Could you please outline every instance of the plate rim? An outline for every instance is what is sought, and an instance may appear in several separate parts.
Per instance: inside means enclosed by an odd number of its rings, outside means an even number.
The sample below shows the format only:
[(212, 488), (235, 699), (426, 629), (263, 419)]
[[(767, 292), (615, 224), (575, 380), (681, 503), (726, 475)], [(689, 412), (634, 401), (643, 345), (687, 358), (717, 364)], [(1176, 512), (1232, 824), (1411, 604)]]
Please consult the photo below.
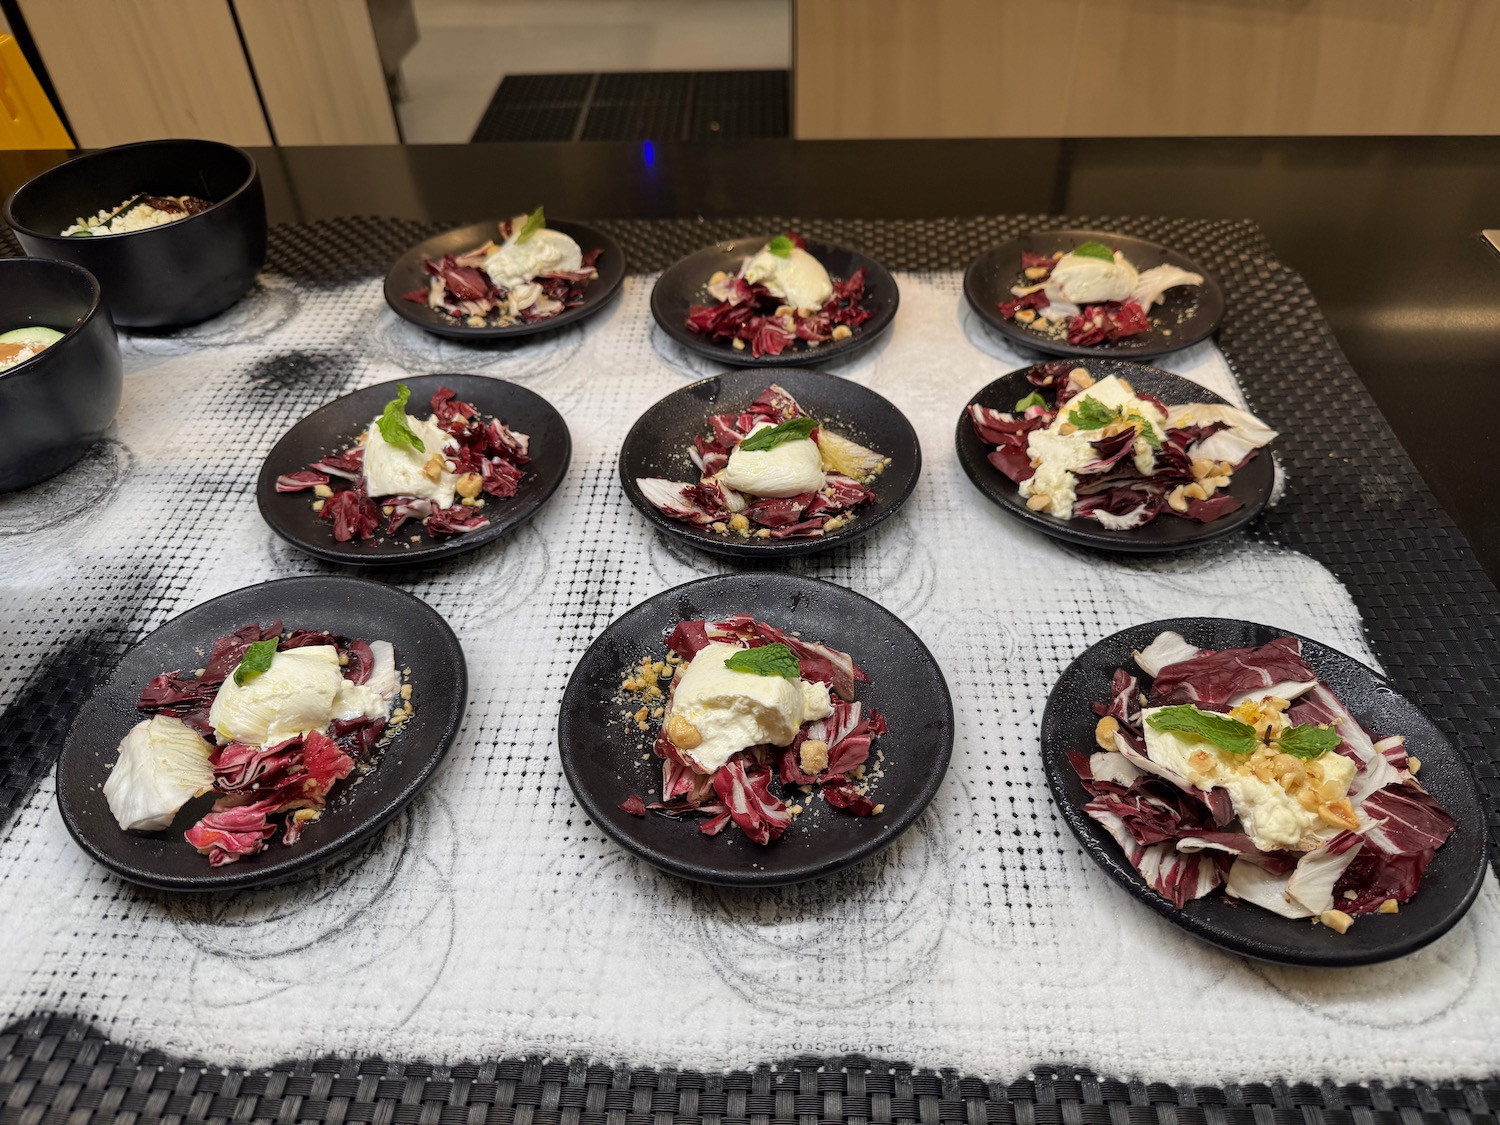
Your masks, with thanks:
[[(1154, 359), (1186, 349), (1211, 338), (1219, 331), (1228, 312), (1228, 300), (1216, 275), (1182, 253), (1152, 240), (1124, 233), (1082, 228), (1060, 228), (1045, 230), (1027, 230), (980, 253), (965, 268), (962, 285), (964, 297), (975, 314), (990, 328), (1002, 334), (1007, 341), (1047, 355), (1063, 358), (1101, 358), (1128, 361)], [(1220, 312), (1201, 334), (1186, 337), (1167, 346), (1156, 346), (1128, 351), (1102, 351), (1094, 348), (1049, 341), (1021, 329), (998, 315), (978, 294), (980, 271), (991, 259), (1013, 247), (1018, 254), (1023, 239), (1033, 235), (1077, 236), (1082, 240), (1128, 239), (1179, 259), (1204, 279), (1203, 290), (1217, 295)]]
[(608, 281), (603, 271), (590, 287), (606, 282), (596, 300), (592, 291), (586, 291), (585, 303), (545, 320), (527, 324), (475, 328), (459, 324), (441, 324), (425, 320), (417, 310), (422, 307), (402, 299), (394, 278), (397, 271), (414, 262), (418, 268), (425, 255), (421, 251), (430, 244), (474, 228), (498, 228), (499, 219), (484, 219), (435, 234), (403, 251), (387, 269), (382, 285), (382, 291), (387, 305), (400, 317), (424, 331), (449, 339), (474, 341), (520, 338), (560, 329), (579, 323), (609, 305), (621, 290), (629, 269), (629, 263), (617, 241), (599, 228), (569, 219), (547, 219), (547, 225), (579, 241), (576, 232), (587, 232), (588, 239), (596, 241), (602, 246), (610, 261), (619, 260), (619, 270), (616, 276), (612, 268)]
[[(974, 487), (986, 498), (1002, 510), (1052, 538), (1106, 552), (1134, 555), (1160, 555), (1199, 548), (1245, 529), (1265, 512), (1275, 491), (1275, 461), (1271, 445), (1264, 448), (1255, 460), (1267, 466), (1268, 478), (1265, 487), (1240, 510), (1213, 522), (1198, 525), (1201, 533), (1174, 543), (1157, 543), (1123, 538), (1136, 529), (1079, 528), (1077, 516), (1065, 521), (1043, 513), (1034, 512), (1000, 491), (997, 481), (989, 478), (990, 473), (1014, 490), (1018, 487), (990, 464), (983, 449), (976, 457), (971, 444), (985, 445), (974, 431), (969, 408), (1002, 382), (1030, 370), (1035, 364), (1008, 371), (981, 387), (966, 402), (955, 426), (955, 447), (958, 460)], [(1094, 355), (1088, 358), (1097, 363), (1122, 364), (1174, 380), (1215, 402), (1236, 405), (1219, 393), (1175, 373), (1134, 361)]]
[[(1467, 916), (1488, 874), (1489, 828), (1483, 815), (1467, 827), (1477, 832), (1479, 860), (1455, 909), (1435, 927), (1413, 938), (1365, 952), (1293, 953), (1282, 956), (1262, 948), (1251, 948), (1244, 938), (1177, 908), (1145, 884), (1120, 851), (1120, 846), (1077, 806), (1065, 790), (1067, 763), (1064, 749), (1050, 750), (1047, 744), (1058, 688), (1092, 651), (1130, 632), (1151, 629), (1162, 631), (1184, 625), (1247, 628), (1275, 636), (1291, 636), (1312, 647), (1309, 662), (1323, 679), (1317, 662), (1331, 656), (1350, 665), (1422, 717), (1444, 743), (1459, 767), (1456, 776), (1464, 783), (1475, 805), (1482, 810), (1483, 802), (1467, 757), (1416, 702), (1379, 672), (1332, 645), (1289, 629), (1238, 618), (1185, 616), (1137, 622), (1090, 643), (1075, 654), (1050, 687), (1038, 732), (1038, 748), (1049, 794), (1059, 814), (1090, 861), (1135, 900), (1200, 941), (1260, 963), (1324, 969), (1351, 968), (1389, 962), (1410, 955), (1440, 939)], [(1290, 926), (1299, 925), (1299, 920), (1283, 919)], [(1217, 887), (1210, 897), (1222, 898)], [(1100, 853), (1108, 851), (1110, 862)]]
[(816, 554), (855, 542), (871, 534), (904, 507), (920, 482), (923, 463), (919, 436), (910, 420), (894, 403), (873, 389), (830, 373), (808, 368), (784, 369), (824, 380), (835, 380), (869, 394), (884, 403), (909, 431), (915, 454), (910, 482), (893, 504), (871, 520), (856, 519), (846, 532), (842, 529), (833, 535), (800, 540), (733, 541), (694, 536), (689, 533), (689, 526), (668, 518), (646, 499), (633, 478), (627, 475), (625, 461), (632, 439), (647, 417), (667, 400), (728, 377), (753, 376), (757, 368), (741, 368), (708, 376), (677, 388), (660, 397), (639, 414), (622, 440), (616, 462), (617, 475), (627, 499), (657, 529), (677, 536), (687, 545), (722, 556), (746, 559), (789, 558)]
[[(761, 888), (794, 885), (825, 877), (874, 857), (898, 841), (930, 807), (950, 768), (957, 735), (956, 714), (946, 676), (931, 649), (903, 619), (872, 598), (837, 583), (781, 572), (758, 574), (733, 573), (705, 576), (656, 592), (618, 615), (593, 639), (576, 662), (562, 696), (557, 729), (558, 751), (566, 781), (578, 804), (590, 821), (624, 851), (655, 869), (699, 884), (733, 888)], [(789, 876), (758, 873), (751, 869), (727, 872), (653, 855), (620, 829), (609, 814), (619, 806), (596, 802), (594, 793), (579, 778), (566, 734), (570, 698), (586, 661), (625, 617), (666, 604), (684, 592), (704, 587), (768, 581), (806, 588), (828, 587), (871, 605), (912, 638), (936, 677), (946, 734), (935, 752), (926, 759), (927, 776), (912, 804), (891, 822), (895, 826), (888, 836), (873, 838), (837, 859), (827, 859)], [(683, 823), (684, 831), (696, 831), (694, 823)], [(667, 633), (662, 633), (661, 645), (665, 646)]]
[[(54, 767), (56, 786), (53, 802), (72, 840), (91, 860), (130, 883), (163, 891), (192, 894), (241, 890), (292, 882), (362, 846), (386, 827), (427, 786), (457, 741), (468, 706), (469, 678), (466, 654), (451, 624), (426, 601), (398, 587), (359, 576), (316, 574), (276, 578), (227, 591), (181, 611), (135, 641), (95, 683), (73, 718)], [(455, 671), (444, 730), (429, 758), (411, 782), (375, 816), (365, 820), (317, 848), (291, 854), (260, 869), (204, 866), (202, 877), (154, 877), (126, 867), (95, 845), (80, 823), (62, 782), (64, 762), (83, 751), (75, 747), (79, 731), (91, 715), (104, 691), (113, 685), (132, 656), (155, 636), (201, 610), (285, 583), (304, 585), (353, 584), (376, 589), (366, 591), (373, 597), (386, 596), (413, 603), (425, 614), (454, 661)]]
[[(351, 390), (317, 406), (286, 429), (266, 454), (254, 484), (257, 508), (263, 522), (282, 542), (318, 560), (370, 571), (434, 564), (463, 553), (479, 550), (503, 538), (541, 512), (567, 478), (572, 468), (573, 443), (571, 431), (559, 410), (542, 394), (510, 379), (471, 373), (437, 372), (404, 375), (391, 380)], [(294, 432), (319, 414), (356, 395), (402, 383), (410, 385), (422, 379), (439, 379), (452, 388), (454, 380), (499, 384), (510, 389), (500, 393), (520, 392), (533, 398), (554, 416), (563, 434), (561, 469), (557, 479), (535, 496), (530, 510), (511, 519), (473, 532), (430, 543), (400, 555), (380, 556), (359, 556), (341, 551), (329, 535), (330, 545), (305, 542), (284, 531), (267, 511), (268, 498), (275, 493), (275, 478), (282, 474), (274, 472), (273, 459)]]
[(653, 318), (660, 329), (681, 346), (710, 361), (743, 368), (774, 368), (805, 367), (830, 355), (835, 360), (855, 354), (871, 345), (891, 328), (900, 306), (900, 289), (891, 270), (877, 259), (854, 247), (813, 238), (802, 238), (811, 253), (816, 246), (822, 252), (833, 251), (847, 253), (857, 260), (870, 276), (889, 288), (891, 295), (889, 310), (877, 313), (870, 322), (875, 326), (866, 332), (863, 327), (847, 340), (836, 345), (783, 353), (773, 356), (753, 357), (747, 348), (742, 351), (709, 342), (685, 329), (678, 318), (669, 315), (662, 287), (663, 281), (694, 259), (714, 251), (726, 252), (742, 243), (763, 245), (775, 235), (765, 234), (722, 239), (703, 246), (678, 259), (660, 273), (652, 288), (649, 304)]

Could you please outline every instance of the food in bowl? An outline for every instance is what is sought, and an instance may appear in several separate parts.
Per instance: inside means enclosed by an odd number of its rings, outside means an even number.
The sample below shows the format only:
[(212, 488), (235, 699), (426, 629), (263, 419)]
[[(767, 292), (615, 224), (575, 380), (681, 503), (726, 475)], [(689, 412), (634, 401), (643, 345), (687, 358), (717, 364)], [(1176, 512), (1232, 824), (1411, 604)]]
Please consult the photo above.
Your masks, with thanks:
[(178, 221), (206, 211), (214, 206), (214, 202), (189, 195), (173, 196), (160, 196), (149, 194), (139, 194), (110, 209), (105, 209), (88, 218), (81, 217), (59, 233), (66, 237), (89, 237), (104, 235), (130, 233)]
[(64, 336), (63, 332), (42, 326), (30, 326), (0, 333), (0, 370), (6, 370), (32, 358)]

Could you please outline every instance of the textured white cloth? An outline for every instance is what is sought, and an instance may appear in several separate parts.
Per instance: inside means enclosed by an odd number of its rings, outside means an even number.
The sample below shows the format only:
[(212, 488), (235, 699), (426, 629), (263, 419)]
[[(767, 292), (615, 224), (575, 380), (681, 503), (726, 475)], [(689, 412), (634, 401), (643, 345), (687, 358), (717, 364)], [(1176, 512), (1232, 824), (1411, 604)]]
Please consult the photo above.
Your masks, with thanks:
[[(196, 603), (254, 581), (324, 569), (278, 541), (258, 518), (251, 490), (262, 456), (292, 422), (337, 394), (409, 373), (475, 371), (517, 380), (550, 398), (570, 424), (576, 448), (570, 477), (539, 517), (499, 544), (428, 572), (411, 587), (452, 622), (468, 653), (472, 692), (463, 733), (443, 769), (377, 845), (296, 886), (210, 898), (142, 892), (92, 864), (67, 838), (47, 780), (0, 838), (0, 1015), (47, 1009), (82, 1015), (123, 1041), (244, 1065), (325, 1051), (445, 1060), (528, 1053), (707, 1068), (853, 1051), (1005, 1079), (1052, 1061), (1155, 1080), (1448, 1078), (1492, 1073), (1500, 1040), (1500, 897), (1490, 876), (1471, 916), (1431, 948), (1389, 967), (1317, 972), (1268, 967), (1213, 950), (1138, 905), (1087, 860), (1053, 809), (1038, 757), (1037, 726), (1050, 686), (1071, 657), (1106, 634), (1142, 620), (1192, 614), (1242, 617), (1302, 631), (1369, 661), (1358, 615), (1342, 585), (1308, 557), (1241, 538), (1173, 558), (1107, 560), (1049, 541), (988, 502), (966, 480), (953, 453), (954, 424), (972, 391), (1023, 362), (966, 313), (957, 273), (903, 275), (901, 311), (887, 337), (831, 370), (876, 389), (908, 414), (923, 441), (924, 476), (905, 510), (867, 540), (786, 568), (852, 586), (901, 615), (932, 648), (952, 688), (958, 726), (951, 771), (930, 810), (894, 849), (835, 878), (788, 889), (740, 892), (699, 887), (659, 874), (614, 846), (578, 812), (558, 766), (555, 715), (564, 686), (582, 650), (615, 616), (653, 593), (732, 565), (659, 536), (625, 501), (615, 478), (618, 446), (631, 422), (658, 397), (712, 369), (686, 356), (651, 325), (648, 279), (629, 278), (619, 301), (582, 327), (518, 346), (470, 349), (420, 333), (384, 308), (378, 282), (312, 292), (271, 274), (228, 316), (172, 339), (127, 338), (129, 375), (115, 442), (51, 487), (0, 502), (0, 704), (12, 701), (32, 667), (76, 633), (117, 616), (140, 634)], [(1163, 364), (1237, 398), (1224, 358), (1206, 343)], [(68, 518), (44, 501), (103, 491), (107, 498)], [(1274, 424), (1277, 403), (1252, 404)]]

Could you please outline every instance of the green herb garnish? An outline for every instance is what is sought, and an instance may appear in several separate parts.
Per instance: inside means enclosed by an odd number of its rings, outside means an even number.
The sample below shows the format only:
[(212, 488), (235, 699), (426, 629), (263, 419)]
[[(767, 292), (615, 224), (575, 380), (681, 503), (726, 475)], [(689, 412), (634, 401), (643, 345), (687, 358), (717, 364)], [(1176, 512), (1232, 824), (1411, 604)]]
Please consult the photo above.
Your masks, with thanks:
[(724, 667), (730, 670), (764, 676), (777, 676), (789, 679), (799, 679), (801, 674), (799, 661), (791, 648), (782, 642), (737, 651), (725, 661)]
[(418, 452), (425, 452), (425, 445), (409, 426), (406, 413), (406, 407), (410, 397), (410, 390), (405, 384), (397, 383), (397, 398), (387, 403), (377, 423), (381, 435), (387, 444), (398, 448), (403, 446), (411, 448)]
[(795, 245), (791, 239), (784, 235), (777, 235), (770, 240), (767, 247), (770, 253), (781, 258), (789, 258)]
[(528, 217), (517, 234), (515, 240), (518, 244), (527, 242), (535, 232), (545, 228), (544, 208), (540, 205)]
[(1251, 754), (1259, 744), (1253, 728), (1247, 724), (1213, 713), (1203, 712), (1189, 705), (1177, 705), (1162, 708), (1149, 716), (1146, 721), (1154, 729), (1179, 733), (1206, 741), (1221, 749), (1240, 755)]
[(1033, 391), (1032, 393), (1016, 402), (1014, 409), (1015, 413), (1023, 413), (1032, 406), (1040, 406), (1045, 408), (1047, 404), (1044, 398), (1037, 392)]
[(740, 442), (739, 448), (747, 452), (767, 451), (787, 442), (795, 440), (804, 440), (810, 437), (811, 433), (819, 424), (817, 419), (806, 417), (798, 417), (767, 428), (758, 430)]
[(1107, 407), (1091, 396), (1084, 396), (1076, 401), (1076, 406), (1070, 403), (1066, 420), (1081, 430), (1090, 430), (1101, 429), (1113, 422), (1118, 421), (1121, 413), (1119, 409)]
[(1125, 420), (1136, 424), (1138, 434), (1152, 450), (1160, 450), (1162, 443), (1161, 439), (1157, 434), (1153, 426), (1142, 416), (1138, 414), (1131, 414)]
[(1299, 759), (1311, 760), (1335, 749), (1343, 740), (1337, 729), (1303, 724), (1290, 727), (1275, 739), (1281, 751)]
[(242, 686), (247, 682), (268, 670), (277, 651), (278, 641), (274, 638), (254, 642), (250, 644), (233, 674), (234, 683), (238, 686)]
[(1107, 246), (1096, 241), (1088, 241), (1071, 251), (1072, 256), (1097, 259), (1110, 262), (1114, 262), (1114, 254)]

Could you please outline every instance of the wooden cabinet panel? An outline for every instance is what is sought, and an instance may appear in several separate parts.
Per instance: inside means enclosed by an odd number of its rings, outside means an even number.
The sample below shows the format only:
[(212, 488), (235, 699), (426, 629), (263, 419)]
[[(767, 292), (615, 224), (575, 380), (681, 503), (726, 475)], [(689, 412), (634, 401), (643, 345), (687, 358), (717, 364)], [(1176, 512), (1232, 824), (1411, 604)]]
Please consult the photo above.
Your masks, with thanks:
[(80, 146), (99, 147), (161, 137), (197, 137), (244, 145), (268, 145), (271, 138), (227, 0), (20, 0), (20, 7)]
[(794, 123), (801, 138), (1008, 136), (1383, 134), (1489, 134), (1500, 130), (1500, 5), (1490, 0), (796, 0)]

